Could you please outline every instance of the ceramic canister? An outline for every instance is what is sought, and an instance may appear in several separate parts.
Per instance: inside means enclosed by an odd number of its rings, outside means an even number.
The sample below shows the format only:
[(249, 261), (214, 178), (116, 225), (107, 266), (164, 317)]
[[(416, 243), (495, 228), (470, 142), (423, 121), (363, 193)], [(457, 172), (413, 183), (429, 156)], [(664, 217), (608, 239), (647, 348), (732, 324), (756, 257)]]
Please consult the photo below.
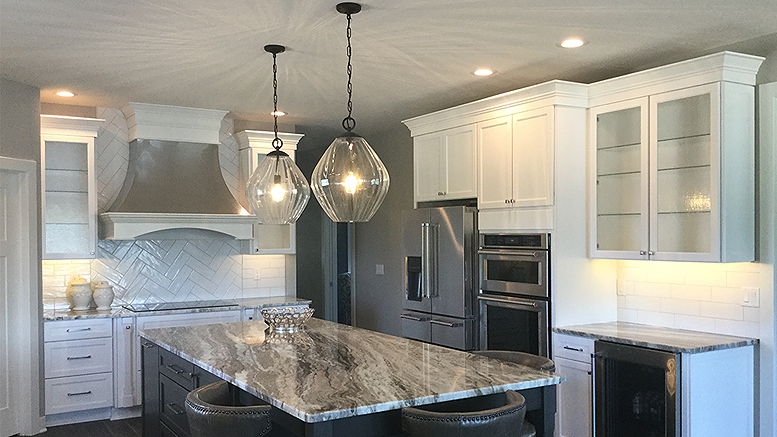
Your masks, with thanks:
[(97, 311), (106, 311), (111, 309), (111, 305), (114, 299), (114, 294), (113, 287), (106, 281), (99, 281), (93, 285), (93, 292), (92, 296), (94, 301), (97, 306)]
[(92, 299), (92, 293), (91, 284), (84, 278), (80, 276), (72, 276), (69, 282), (66, 291), (66, 295), (70, 303), (70, 309), (77, 311), (81, 311), (88, 310)]

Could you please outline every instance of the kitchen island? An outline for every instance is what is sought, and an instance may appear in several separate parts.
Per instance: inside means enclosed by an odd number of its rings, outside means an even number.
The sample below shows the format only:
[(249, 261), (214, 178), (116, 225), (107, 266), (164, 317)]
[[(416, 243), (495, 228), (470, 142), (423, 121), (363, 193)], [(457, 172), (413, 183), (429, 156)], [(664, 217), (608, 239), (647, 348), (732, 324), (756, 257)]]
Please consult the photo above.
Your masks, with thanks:
[(402, 407), (423, 405), (502, 392), (508, 389), (519, 391), (527, 398), (527, 415), (538, 429), (538, 435), (553, 436), (556, 386), (564, 380), (563, 376), (455, 350), (312, 318), (297, 334), (278, 334), (268, 330), (262, 321), (147, 330), (140, 333), (143, 338), (210, 373), (231, 383), (275, 407), (277, 420), (297, 434), (309, 436), (356, 435), (393, 435), (401, 430), (399, 412)]

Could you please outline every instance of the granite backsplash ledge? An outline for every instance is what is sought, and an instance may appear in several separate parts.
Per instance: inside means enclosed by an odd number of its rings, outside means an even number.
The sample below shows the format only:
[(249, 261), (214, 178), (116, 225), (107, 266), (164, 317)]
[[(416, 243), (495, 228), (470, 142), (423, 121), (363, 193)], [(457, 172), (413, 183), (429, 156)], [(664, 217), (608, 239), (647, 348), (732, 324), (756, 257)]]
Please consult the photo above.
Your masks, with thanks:
[(80, 275), (91, 281), (102, 280), (108, 281), (114, 288), (115, 298), (114, 305), (163, 302), (295, 296), (296, 290), (292, 287), (287, 287), (286, 275), (287, 255), (241, 255), (238, 241), (216, 239), (212, 240), (147, 240), (125, 241), (103, 240), (99, 242), (97, 256), (91, 260), (43, 260), (43, 304), (57, 306), (67, 302), (65, 292), (68, 280), (74, 275)]

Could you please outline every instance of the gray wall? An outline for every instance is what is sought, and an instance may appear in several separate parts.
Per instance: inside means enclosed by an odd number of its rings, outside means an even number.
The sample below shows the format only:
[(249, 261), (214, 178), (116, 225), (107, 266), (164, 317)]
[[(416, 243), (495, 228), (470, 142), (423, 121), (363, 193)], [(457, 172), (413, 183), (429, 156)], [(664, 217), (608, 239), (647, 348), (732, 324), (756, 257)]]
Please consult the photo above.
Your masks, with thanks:
[[(390, 189), (381, 207), (369, 222), (355, 224), (355, 253), (356, 326), (394, 335), (401, 336), (401, 330), (399, 314), (402, 308), (402, 290), (403, 262), (401, 253), (400, 214), (403, 209), (413, 209), (413, 170), (412, 141), (409, 131), (401, 125), (392, 131), (366, 137), (388, 169), (390, 180)], [(385, 275), (375, 275), (375, 264), (383, 264), (385, 268)]]
[[(37, 180), (40, 180), (40, 97), (40, 90), (35, 87), (0, 78), (0, 156), (30, 160), (38, 162), (38, 169)], [(40, 303), (42, 290), (30, 290), (39, 300), (38, 304), (39, 312), (39, 331), (41, 338), (43, 333), (42, 307)], [(43, 375), (44, 367), (40, 365), (40, 415), (44, 416)], [(41, 235), (40, 193), (38, 193), (37, 209), (38, 213), (38, 235)], [(38, 245), (38, 264), (41, 265), (42, 243), (39, 238)], [(43, 357), (43, 340), (39, 337), (39, 357)], [(41, 284), (41, 271), (37, 270), (38, 277), (37, 284)]]

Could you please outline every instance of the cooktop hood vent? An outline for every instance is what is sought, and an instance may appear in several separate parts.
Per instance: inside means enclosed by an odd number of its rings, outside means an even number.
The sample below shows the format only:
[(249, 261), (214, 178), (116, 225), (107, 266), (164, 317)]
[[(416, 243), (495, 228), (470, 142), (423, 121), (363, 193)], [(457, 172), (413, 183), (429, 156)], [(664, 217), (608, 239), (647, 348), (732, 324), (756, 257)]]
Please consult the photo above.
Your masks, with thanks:
[(199, 239), (232, 238), (246, 240), (253, 238), (253, 225), (258, 219), (247, 212), (233, 197), (222, 177), (218, 152), (220, 124), (227, 111), (221, 111), (147, 104), (130, 103), (122, 109), (127, 119), (129, 130), (129, 166), (124, 184), (115, 202), (108, 212), (99, 215), (101, 239), (127, 240), (142, 239)]

